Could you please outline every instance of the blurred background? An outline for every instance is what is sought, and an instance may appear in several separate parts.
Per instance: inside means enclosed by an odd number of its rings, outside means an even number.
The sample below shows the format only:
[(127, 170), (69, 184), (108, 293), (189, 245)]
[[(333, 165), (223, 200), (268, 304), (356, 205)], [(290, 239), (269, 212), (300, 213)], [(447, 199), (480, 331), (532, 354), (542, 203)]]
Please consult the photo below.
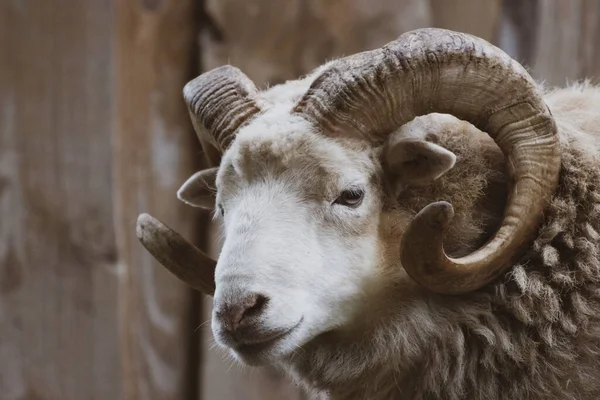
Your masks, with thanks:
[(193, 171), (220, 162), (214, 150), (197, 142), (181, 94), (184, 84), (201, 72), (226, 63), (238, 66), (261, 88), (303, 75), (328, 59), (378, 47), (415, 28), (435, 26), (472, 33), (498, 45), (530, 69), (533, 77), (558, 86), (587, 76), (600, 82), (600, 0), (0, 0), (0, 400), (136, 400), (140, 399), (231, 400), (304, 399), (304, 395), (275, 371), (243, 369), (214, 348), (209, 321), (212, 300), (192, 291), (157, 264), (135, 239), (135, 222), (139, 212), (149, 212), (216, 256), (219, 250), (214, 227), (209, 224), (210, 216), (185, 206), (176, 199), (176, 190)]

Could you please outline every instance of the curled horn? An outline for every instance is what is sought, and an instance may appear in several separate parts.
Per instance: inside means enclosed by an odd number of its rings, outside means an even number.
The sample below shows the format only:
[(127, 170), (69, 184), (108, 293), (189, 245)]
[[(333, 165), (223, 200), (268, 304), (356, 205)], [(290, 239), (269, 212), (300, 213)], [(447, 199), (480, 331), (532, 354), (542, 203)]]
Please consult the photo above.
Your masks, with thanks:
[(231, 143), (239, 129), (262, 111), (256, 101), (257, 90), (253, 82), (237, 68), (229, 65), (225, 65), (204, 73), (187, 83), (182, 91), (195, 130), (200, 140), (206, 138), (223, 153)]
[(381, 142), (396, 128), (418, 116), (435, 112), (451, 114), (469, 122), (492, 137), (508, 159), (509, 195), (503, 221), (491, 239), (477, 251), (460, 258), (448, 258), (443, 249), (443, 235), (453, 216), (452, 206), (445, 202), (433, 203), (421, 210), (411, 223), (402, 238), (400, 256), (404, 268), (415, 281), (435, 292), (450, 294), (466, 293), (482, 287), (497, 277), (519, 257), (530, 243), (542, 219), (544, 209), (557, 187), (561, 162), (556, 125), (533, 80), (523, 67), (498, 48), (483, 40), (469, 35), (441, 29), (428, 28), (408, 32), (382, 48), (357, 54), (334, 62), (317, 77), (308, 91), (296, 106), (294, 112), (301, 114), (325, 134), (338, 134), (351, 131), (371, 140)]

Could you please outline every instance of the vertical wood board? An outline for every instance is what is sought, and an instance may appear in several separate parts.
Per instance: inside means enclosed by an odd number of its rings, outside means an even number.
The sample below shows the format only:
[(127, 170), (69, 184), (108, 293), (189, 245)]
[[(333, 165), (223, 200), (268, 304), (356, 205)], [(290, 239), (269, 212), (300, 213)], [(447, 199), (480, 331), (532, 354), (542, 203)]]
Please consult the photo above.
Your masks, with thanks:
[(193, 77), (194, 62), (197, 55), (194, 46), (196, 23), (195, 2), (191, 0), (116, 1), (116, 128), (114, 137), (115, 153), (115, 192), (117, 240), (123, 277), (119, 295), (122, 348), (121, 358), (124, 368), (124, 397), (129, 400), (186, 399), (194, 395), (189, 379), (193, 376), (189, 370), (194, 364), (189, 361), (195, 338), (190, 318), (193, 306), (190, 289), (159, 264), (136, 240), (135, 226), (138, 213), (148, 212), (167, 223), (183, 235), (193, 240), (195, 236), (195, 212), (176, 198), (177, 189), (195, 171), (195, 160), (200, 154), (181, 93), (185, 83)]
[(3, 1), (0, 5), (0, 211), (0, 398), (4, 400), (43, 400), (120, 399), (122, 387), (117, 324), (117, 292), (118, 272), (113, 221), (111, 164), (112, 154), (111, 144), (113, 80), (111, 67), (113, 27), (112, 10), (108, 1), (81, 2), (72, 0)]

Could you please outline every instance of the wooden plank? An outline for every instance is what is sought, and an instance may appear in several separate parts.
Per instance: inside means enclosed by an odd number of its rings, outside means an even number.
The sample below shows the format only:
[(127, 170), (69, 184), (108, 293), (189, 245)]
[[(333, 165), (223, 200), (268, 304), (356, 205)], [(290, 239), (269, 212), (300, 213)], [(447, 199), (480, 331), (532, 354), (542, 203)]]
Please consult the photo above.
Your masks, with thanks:
[(193, 75), (197, 52), (194, 45), (196, 31), (195, 0), (125, 0), (116, 2), (116, 75), (117, 91), (115, 145), (115, 189), (117, 236), (123, 279), (120, 289), (122, 348), (122, 360), (124, 367), (124, 397), (128, 400), (178, 399), (193, 398), (195, 390), (189, 381), (194, 363), (189, 360), (195, 338), (190, 319), (192, 303), (191, 290), (156, 262), (136, 240), (135, 223), (139, 212), (148, 212), (167, 222), (183, 235), (191, 239), (195, 237), (195, 212), (176, 199), (176, 190), (195, 170), (200, 151), (192, 129), (182, 95), (182, 88)]
[(107, 1), (47, 0), (0, 1), (0, 160), (0, 397), (4, 400), (42, 400), (121, 399), (121, 376), (117, 324), (117, 267), (112, 205), (111, 142), (113, 81), (110, 68), (113, 17)]
[(430, 0), (433, 25), (440, 28), (449, 29), (472, 34), (482, 38), (493, 43), (498, 26), (501, 10), (502, 0)]
[(531, 69), (532, 75), (552, 86), (563, 86), (571, 82), (588, 77), (593, 78), (600, 83), (600, 48), (597, 44), (597, 40), (600, 35), (600, 0), (574, 0), (570, 1), (552, 0), (506, 0), (503, 9), (503, 17), (500, 32), (499, 45)]
[[(202, 23), (205, 28), (200, 36), (202, 69), (207, 70), (227, 63), (238, 66), (261, 88), (303, 75), (327, 60), (380, 46), (409, 30), (430, 25), (429, 0), (390, 0), (374, 2), (370, 0), (310, 0), (292, 0), (283, 2), (268, 0), (206, 0)], [(305, 396), (280, 374), (268, 368), (260, 369), (244, 368), (230, 360), (223, 352), (215, 348), (210, 327), (210, 315), (212, 303), (209, 299), (204, 306), (203, 324), (200, 329), (202, 338), (201, 399), (206, 400), (226, 399), (247, 400), (258, 400), (301, 399)], [(218, 227), (208, 224), (213, 239), (209, 254), (216, 258), (221, 248), (217, 241)]]
[(275, 2), (271, 0), (206, 0), (206, 21), (210, 26), (201, 36), (203, 67), (209, 69), (227, 63), (240, 66), (260, 86), (297, 78), (329, 59), (380, 46), (409, 30), (430, 25), (429, 0), (335, 0), (293, 0), (282, 2)]
[(300, 51), (314, 53), (314, 41), (319, 40), (330, 43), (328, 53), (317, 53), (314, 59), (315, 64), (306, 66), (311, 69), (325, 60), (379, 47), (396, 38), (404, 32), (423, 27), (430, 26), (432, 22), (428, 0), (386, 0), (382, 1), (360, 0), (341, 0), (335, 1), (320, 0), (313, 1), (307, 12), (314, 25), (312, 36), (308, 37), (304, 31), (302, 24), (298, 24), (296, 34), (302, 39)]
[(581, 65), (581, 69), (580, 73), (583, 78), (590, 78), (595, 84), (600, 84), (600, 46), (598, 42), (600, 38), (600, 1), (596, 0), (584, 0), (582, 5), (581, 40), (580, 53)]
[(495, 41), (497, 45), (522, 64), (527, 67), (532, 66), (538, 31), (537, 27), (539, 23), (538, 0), (503, 0), (502, 7), (501, 17)]
[(581, 60), (578, 56), (581, 42), (582, 0), (565, 1), (557, 0), (540, 0), (538, 5), (539, 21), (536, 46), (533, 59), (533, 75), (537, 78), (545, 80), (548, 84), (563, 86), (569, 81), (581, 78)]

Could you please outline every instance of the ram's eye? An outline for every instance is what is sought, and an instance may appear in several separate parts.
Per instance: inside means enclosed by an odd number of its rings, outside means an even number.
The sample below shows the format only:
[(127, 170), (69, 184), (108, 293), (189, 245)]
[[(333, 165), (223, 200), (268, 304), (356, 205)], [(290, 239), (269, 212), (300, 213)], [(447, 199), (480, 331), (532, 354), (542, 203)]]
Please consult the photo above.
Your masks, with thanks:
[(221, 216), (223, 217), (225, 215), (225, 211), (222, 205), (220, 204), (218, 204), (218, 210)]
[(364, 196), (364, 191), (360, 189), (350, 189), (342, 192), (338, 198), (333, 203), (343, 205), (349, 207), (358, 207), (362, 203)]

